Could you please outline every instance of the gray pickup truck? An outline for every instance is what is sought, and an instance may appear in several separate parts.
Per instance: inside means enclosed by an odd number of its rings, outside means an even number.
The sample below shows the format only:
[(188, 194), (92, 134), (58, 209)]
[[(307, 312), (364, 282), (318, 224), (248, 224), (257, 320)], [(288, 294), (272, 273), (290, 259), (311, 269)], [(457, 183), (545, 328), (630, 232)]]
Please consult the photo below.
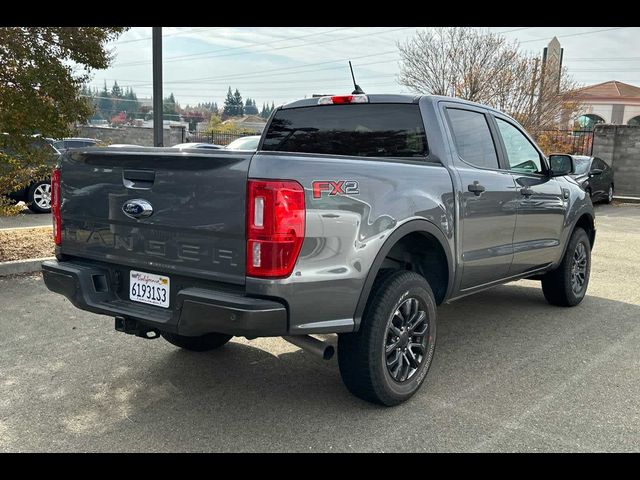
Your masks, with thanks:
[(66, 296), (77, 308), (114, 317), (117, 330), (147, 338), (161, 337), (182, 348), (199, 351), (218, 348), (235, 336), (249, 337), (278, 336), (328, 359), (333, 352), (331, 344), (309, 334), (337, 334), (338, 365), (346, 387), (359, 398), (391, 406), (410, 398), (422, 384), (432, 361), (436, 339), (437, 305), (511, 281), (526, 278), (540, 280), (548, 303), (568, 307), (580, 303), (587, 289), (595, 230), (593, 205), (587, 194), (569, 175), (574, 168), (570, 155), (545, 156), (517, 122), (492, 108), (447, 97), (396, 95), (346, 95), (304, 99), (279, 107), (270, 118), (257, 150), (179, 150), (167, 148), (80, 149), (64, 154), (52, 178), (56, 260), (43, 264), (43, 277), (48, 289)]

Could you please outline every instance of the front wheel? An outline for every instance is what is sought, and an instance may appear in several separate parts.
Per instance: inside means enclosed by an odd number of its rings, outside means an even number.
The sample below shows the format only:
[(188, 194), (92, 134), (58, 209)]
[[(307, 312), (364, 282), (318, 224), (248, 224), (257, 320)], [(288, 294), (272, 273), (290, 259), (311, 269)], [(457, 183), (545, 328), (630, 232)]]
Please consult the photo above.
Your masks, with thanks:
[(199, 352), (212, 350), (220, 347), (227, 343), (233, 336), (217, 333), (211, 333), (200, 336), (191, 337), (179, 335), (167, 332), (161, 332), (161, 336), (170, 343), (181, 348), (192, 351), (197, 351)]
[(610, 204), (613, 200), (614, 193), (614, 189), (613, 184), (611, 184), (608, 189), (607, 196), (605, 200), (605, 203)]
[(49, 181), (39, 181), (30, 186), (27, 197), (27, 204), (29, 209), (35, 213), (47, 213), (51, 212), (51, 186)]
[(545, 298), (551, 305), (566, 306), (574, 306), (579, 304), (585, 296), (590, 277), (591, 255), (591, 247), (589, 239), (584, 229), (577, 227), (571, 237), (562, 261), (556, 269), (544, 275), (542, 279), (542, 287)]
[(436, 338), (436, 305), (432, 291), (424, 277), (410, 271), (400, 271), (380, 276), (374, 285), (358, 332), (338, 335), (338, 360), (341, 376), (348, 390), (356, 396), (367, 401), (388, 406), (400, 404), (410, 398), (422, 385), (432, 362)]

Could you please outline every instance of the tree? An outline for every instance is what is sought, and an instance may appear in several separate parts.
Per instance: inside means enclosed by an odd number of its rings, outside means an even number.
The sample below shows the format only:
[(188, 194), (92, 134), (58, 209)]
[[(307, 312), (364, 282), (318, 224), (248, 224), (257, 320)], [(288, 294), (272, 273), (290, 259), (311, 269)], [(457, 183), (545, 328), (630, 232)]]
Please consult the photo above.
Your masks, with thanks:
[(189, 123), (189, 131), (196, 131), (198, 123), (205, 121), (205, 116), (202, 111), (194, 110), (189, 110), (191, 111), (184, 112), (182, 116), (183, 120)]
[(140, 114), (139, 110), (140, 106), (135, 93), (132, 88), (129, 87), (124, 95), (124, 99), (123, 103), (124, 109), (127, 113), (127, 118), (130, 120), (135, 118), (139, 118)]
[(178, 115), (179, 106), (176, 101), (173, 93), (170, 93), (169, 97), (165, 97), (163, 103), (163, 118), (171, 120), (179, 120), (179, 113)]
[(229, 86), (226, 98), (224, 104), (223, 114), (223, 118), (231, 117), (236, 115), (237, 110), (234, 97), (232, 93), (231, 87)]
[[(33, 178), (44, 178), (50, 173), (44, 163), (45, 157), (44, 149), (34, 149), (31, 135), (40, 133), (43, 137), (62, 138), (72, 135), (74, 126), (78, 122), (84, 122), (93, 114), (90, 100), (81, 96), (82, 85), (86, 83), (92, 70), (106, 68), (112, 59), (106, 45), (128, 29), (121, 27), (0, 27), (0, 126), (3, 149), (0, 153), (0, 192), (10, 192), (26, 184)], [(9, 203), (5, 197), (0, 197), (0, 208), (6, 211)]]
[(238, 89), (236, 89), (233, 96), (234, 100), (235, 110), (235, 115), (238, 116), (242, 116), (244, 113), (244, 106), (242, 97)]
[(244, 114), (249, 115), (258, 115), (259, 113), (258, 109), (254, 100), (247, 98), (244, 109)]
[(415, 36), (402, 43), (398, 43), (401, 59), (399, 82), (417, 93), (453, 96), (495, 107), (511, 115), (533, 133), (560, 123), (563, 112), (579, 108), (571, 93), (575, 85), (566, 72), (562, 72), (559, 90), (551, 88), (552, 82), (545, 83), (540, 71), (540, 61), (521, 52), (516, 42), (509, 42), (501, 35), (464, 27), (444, 27), (418, 31)]
[(112, 104), (111, 111), (116, 115), (120, 114), (119, 113), (127, 110), (127, 102), (123, 102), (123, 91), (115, 80), (111, 90), (111, 106)]
[(110, 119), (113, 114), (112, 104), (110, 92), (107, 88), (106, 80), (103, 88), (99, 93), (97, 100), (97, 107), (101, 114), (102, 118)]

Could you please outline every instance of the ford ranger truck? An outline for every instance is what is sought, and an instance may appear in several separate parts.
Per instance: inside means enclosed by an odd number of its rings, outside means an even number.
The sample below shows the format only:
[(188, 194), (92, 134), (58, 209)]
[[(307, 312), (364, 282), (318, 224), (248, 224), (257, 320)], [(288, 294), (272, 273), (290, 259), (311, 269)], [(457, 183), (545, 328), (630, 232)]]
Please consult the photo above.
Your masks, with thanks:
[(56, 260), (43, 263), (43, 278), (48, 288), (67, 297), (77, 308), (114, 317), (117, 330), (147, 338), (161, 337), (179, 347), (200, 352), (221, 347), (234, 336), (255, 337), (278, 336), (328, 359), (333, 347), (310, 334), (337, 334), (338, 366), (346, 388), (358, 397), (384, 405), (396, 405), (410, 398), (421, 386), (432, 362), (437, 335), (437, 305), (502, 284), (525, 278), (540, 280), (545, 298), (551, 305), (574, 306), (582, 301), (589, 282), (591, 250), (595, 239), (594, 209), (586, 192), (568, 176), (574, 168), (570, 155), (545, 155), (515, 120), (489, 107), (448, 97), (397, 95), (346, 95), (304, 99), (281, 106), (272, 114), (256, 151), (153, 148), (88, 148), (64, 153), (52, 178)]

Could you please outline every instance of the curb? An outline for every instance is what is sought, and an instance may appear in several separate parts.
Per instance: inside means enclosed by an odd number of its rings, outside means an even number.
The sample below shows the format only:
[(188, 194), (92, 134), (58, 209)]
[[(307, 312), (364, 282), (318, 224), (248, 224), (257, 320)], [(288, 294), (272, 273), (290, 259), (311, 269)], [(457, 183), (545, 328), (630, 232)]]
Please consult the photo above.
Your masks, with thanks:
[(640, 203), (640, 198), (638, 197), (622, 196), (618, 196), (614, 195), (613, 199), (623, 203)]
[(34, 226), (18, 227), (7, 227), (0, 225), (0, 231), (15, 230), (37, 229), (43, 229), (47, 228), (51, 229), (52, 227), (53, 226), (47, 225), (38, 225)]
[(13, 261), (4, 262), (0, 262), (0, 277), (11, 275), (37, 272), (41, 271), (41, 266), (44, 261), (56, 259), (54, 257), (45, 257), (43, 258)]

